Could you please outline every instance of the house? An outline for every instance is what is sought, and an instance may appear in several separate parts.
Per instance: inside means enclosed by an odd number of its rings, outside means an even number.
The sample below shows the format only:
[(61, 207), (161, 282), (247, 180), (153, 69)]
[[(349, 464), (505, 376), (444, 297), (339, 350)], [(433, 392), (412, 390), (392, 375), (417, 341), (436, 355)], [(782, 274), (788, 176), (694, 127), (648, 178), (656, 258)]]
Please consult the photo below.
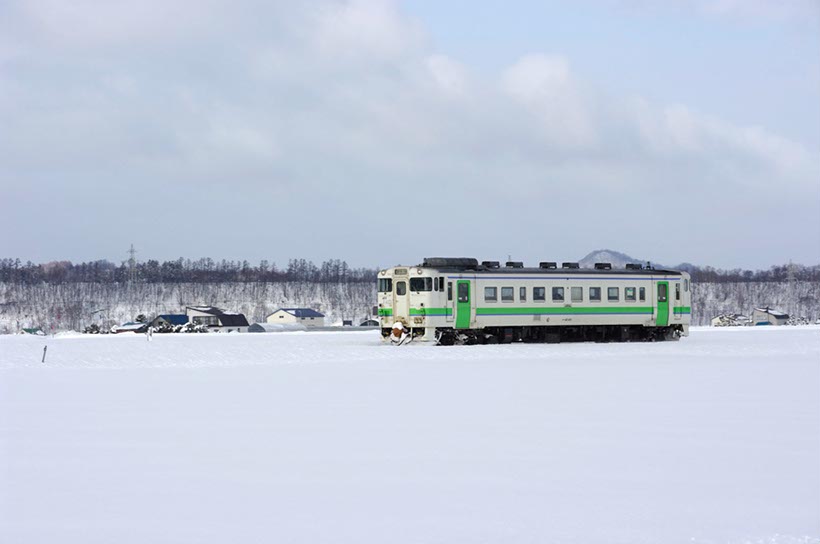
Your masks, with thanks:
[(189, 322), (187, 314), (163, 314), (158, 316), (151, 322), (151, 326), (155, 329), (170, 329), (187, 324)]
[(754, 309), (752, 320), (752, 323), (757, 326), (762, 325), (782, 325), (786, 324), (789, 318), (789, 315), (766, 307), (767, 308), (758, 308)]
[(287, 323), (296, 323), (304, 325), (307, 327), (323, 327), (325, 315), (313, 309), (305, 308), (281, 308), (266, 317), (266, 322), (271, 324), (278, 323), (286, 324)]
[(229, 314), (218, 308), (210, 306), (197, 306), (193, 307), (186, 307), (186, 315), (189, 321), (196, 325), (205, 325), (212, 332), (247, 332), (249, 324), (246, 318), (243, 314)]

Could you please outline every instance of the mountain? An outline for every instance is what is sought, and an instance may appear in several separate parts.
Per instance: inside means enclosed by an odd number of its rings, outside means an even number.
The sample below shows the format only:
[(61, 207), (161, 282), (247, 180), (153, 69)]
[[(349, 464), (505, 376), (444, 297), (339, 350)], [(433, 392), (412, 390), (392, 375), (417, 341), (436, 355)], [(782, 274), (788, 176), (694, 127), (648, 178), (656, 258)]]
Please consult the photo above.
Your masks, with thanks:
[(593, 268), (595, 263), (611, 263), (614, 268), (624, 268), (627, 263), (637, 263), (646, 264), (645, 260), (635, 258), (617, 251), (606, 249), (599, 249), (591, 252), (579, 261), (581, 268)]

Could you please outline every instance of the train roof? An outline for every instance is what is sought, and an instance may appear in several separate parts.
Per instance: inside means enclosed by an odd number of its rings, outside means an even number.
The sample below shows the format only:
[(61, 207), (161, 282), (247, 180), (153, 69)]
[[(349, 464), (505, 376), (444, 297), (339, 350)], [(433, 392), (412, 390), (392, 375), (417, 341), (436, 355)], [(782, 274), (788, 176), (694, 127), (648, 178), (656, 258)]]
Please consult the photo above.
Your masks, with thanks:
[(477, 259), (468, 258), (432, 257), (424, 259), (422, 263), (415, 266), (422, 268), (434, 268), (438, 270), (454, 273), (461, 272), (487, 272), (495, 274), (548, 274), (557, 275), (576, 274), (627, 275), (679, 275), (684, 273), (678, 270), (645, 267), (639, 264), (630, 264), (625, 268), (613, 268), (610, 263), (596, 263), (595, 268), (581, 268), (578, 263), (570, 262), (561, 263), (553, 262), (541, 262), (538, 267), (524, 267), (522, 262), (509, 262), (504, 266), (500, 266), (500, 262), (490, 261), (484, 261), (480, 264)]

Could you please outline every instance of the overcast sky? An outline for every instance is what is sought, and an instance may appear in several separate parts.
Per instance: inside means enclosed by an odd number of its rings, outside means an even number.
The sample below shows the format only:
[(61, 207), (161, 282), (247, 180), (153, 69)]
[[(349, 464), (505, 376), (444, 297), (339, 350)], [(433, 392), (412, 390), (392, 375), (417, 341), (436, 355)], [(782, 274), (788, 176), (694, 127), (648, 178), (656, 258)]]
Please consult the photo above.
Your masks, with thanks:
[(43, 261), (123, 260), (132, 242), (141, 260), (203, 257), (287, 262), (287, 258), (344, 258), (353, 266), (413, 264), (425, 256), (474, 256), (480, 259), (571, 260), (602, 247), (661, 262), (756, 268), (787, 262), (820, 263), (820, 2), (739, 0), (647, 2), (642, 0), (571, 2), (382, 1), (252, 2), (205, 0), (2, 0), (0, 14), (0, 256)]

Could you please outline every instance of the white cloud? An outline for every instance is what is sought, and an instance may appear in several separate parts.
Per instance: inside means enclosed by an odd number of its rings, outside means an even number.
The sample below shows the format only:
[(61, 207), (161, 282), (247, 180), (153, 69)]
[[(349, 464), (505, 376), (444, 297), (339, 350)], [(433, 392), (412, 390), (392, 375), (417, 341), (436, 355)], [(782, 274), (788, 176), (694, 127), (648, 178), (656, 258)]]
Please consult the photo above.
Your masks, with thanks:
[[(543, 221), (569, 221), (574, 213), (620, 221), (612, 202), (629, 202), (628, 209), (645, 211), (641, 221), (662, 223), (665, 198), (647, 187), (685, 187), (678, 208), (707, 217), (714, 203), (737, 196), (737, 187), (751, 188), (742, 195), (745, 208), (729, 212), (725, 220), (734, 225), (754, 208), (810, 209), (817, 182), (818, 158), (801, 144), (757, 127), (739, 126), (681, 105), (612, 96), (583, 77), (563, 54), (533, 53), (514, 60), (497, 73), (481, 75), (444, 52), (433, 52), (417, 22), (404, 17), (394, 2), (357, 1), (310, 4), (257, 4), (253, 10), (227, 9), (228, 4), (164, 3), (22, 3), (0, 32), (11, 31), (15, 40), (0, 75), (0, 151), (2, 187), (24, 183), (72, 183), (91, 209), (96, 198), (125, 198), (129, 185), (100, 194), (97, 187), (113, 178), (138, 182), (147, 179), (177, 187), (209, 184), (215, 211), (223, 200), (286, 183), (290, 191), (275, 203), (280, 214), (297, 214), (321, 201), (332, 224), (356, 218), (359, 230), (372, 228), (369, 218), (381, 210), (405, 207), (408, 217), (418, 214), (469, 223), (487, 244), (501, 245), (506, 223), (539, 229)], [(247, 218), (262, 218), (272, 204), (249, 195)], [(785, 191), (773, 197), (761, 191), (774, 182)], [(499, 223), (475, 222), (475, 209)], [(323, 250), (332, 252), (341, 241), (331, 238)], [(540, 203), (545, 207), (525, 215), (521, 210)], [(189, 28), (187, 12), (198, 12)], [(23, 214), (25, 204), (11, 204)]]

